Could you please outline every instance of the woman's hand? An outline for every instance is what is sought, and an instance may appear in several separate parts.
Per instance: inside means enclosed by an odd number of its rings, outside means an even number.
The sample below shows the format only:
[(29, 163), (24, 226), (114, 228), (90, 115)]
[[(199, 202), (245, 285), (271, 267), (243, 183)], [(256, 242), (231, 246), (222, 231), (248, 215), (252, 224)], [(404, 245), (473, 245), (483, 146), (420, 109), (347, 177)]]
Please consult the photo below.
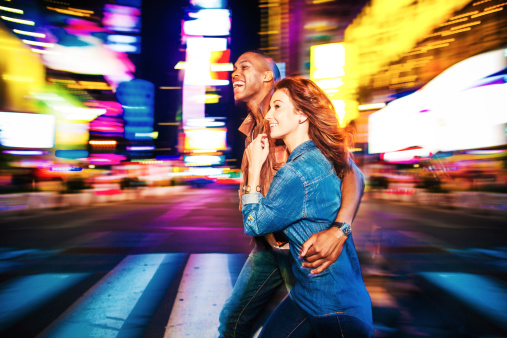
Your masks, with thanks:
[(266, 134), (259, 134), (249, 145), (246, 149), (246, 153), (248, 161), (249, 167), (249, 172), (256, 173), (260, 173), (263, 164), (266, 160), (269, 153), (269, 144), (268, 139)]

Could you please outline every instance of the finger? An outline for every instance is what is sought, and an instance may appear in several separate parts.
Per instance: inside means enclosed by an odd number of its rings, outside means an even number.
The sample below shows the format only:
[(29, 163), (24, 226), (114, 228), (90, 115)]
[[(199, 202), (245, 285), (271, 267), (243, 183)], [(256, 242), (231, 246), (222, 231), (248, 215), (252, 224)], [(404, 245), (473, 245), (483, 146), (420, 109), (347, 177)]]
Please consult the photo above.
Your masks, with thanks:
[(320, 252), (316, 252), (312, 254), (311, 249), (308, 254), (305, 257), (305, 261), (311, 263), (312, 263), (316, 261), (321, 259), (325, 259), (326, 257), (321, 254)]
[(306, 261), (302, 263), (302, 266), (306, 268), (317, 268), (327, 261), (323, 259), (319, 259), (312, 262), (310, 262)]
[(312, 270), (311, 273), (312, 274), (317, 274), (322, 272), (330, 266), (332, 264), (329, 262), (324, 262), (321, 266), (316, 269)]
[(256, 138), (254, 139), (258, 141), (259, 141), (263, 139), (263, 136), (266, 136), (266, 134), (258, 134)]
[(308, 240), (304, 242), (300, 250), (300, 256), (302, 257), (306, 256), (308, 251), (312, 246), (315, 241), (315, 239), (312, 235)]

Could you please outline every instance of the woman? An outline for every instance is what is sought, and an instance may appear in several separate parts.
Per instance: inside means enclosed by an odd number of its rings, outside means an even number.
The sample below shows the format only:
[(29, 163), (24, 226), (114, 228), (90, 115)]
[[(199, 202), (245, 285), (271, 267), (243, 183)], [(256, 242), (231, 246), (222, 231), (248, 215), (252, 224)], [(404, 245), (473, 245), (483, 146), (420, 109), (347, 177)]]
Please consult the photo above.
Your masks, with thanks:
[(321, 274), (310, 274), (311, 269), (303, 267), (298, 254), (302, 244), (313, 234), (330, 227), (339, 209), (341, 200), (340, 179), (349, 168), (349, 157), (341, 130), (332, 104), (323, 91), (308, 79), (284, 79), (278, 83), (270, 104), (270, 109), (266, 117), (270, 125), (270, 135), (272, 139), (283, 139), (290, 155), (285, 165), (277, 171), (266, 197), (260, 194), (259, 180), (261, 168), (268, 154), (269, 146), (267, 135), (259, 135), (246, 149), (250, 166), (248, 174), (247, 193), (242, 198), (245, 233), (251, 236), (259, 236), (281, 230), (289, 237), (291, 255), (294, 259), (292, 267), (296, 282), (286, 297), (269, 318), (259, 337), (300, 337), (310, 330), (318, 337), (370, 337), (373, 333), (372, 324), (371, 301), (363, 281), (358, 257), (350, 234), (337, 261)]

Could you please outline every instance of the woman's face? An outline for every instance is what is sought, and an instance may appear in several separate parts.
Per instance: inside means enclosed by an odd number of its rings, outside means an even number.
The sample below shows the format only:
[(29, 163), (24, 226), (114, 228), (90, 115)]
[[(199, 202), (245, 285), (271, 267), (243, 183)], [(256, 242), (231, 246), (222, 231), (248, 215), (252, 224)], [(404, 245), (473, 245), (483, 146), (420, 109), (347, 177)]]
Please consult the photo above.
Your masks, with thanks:
[(295, 108), (289, 96), (283, 90), (277, 90), (272, 96), (269, 110), (265, 117), (269, 121), (271, 138), (278, 139), (283, 139), (288, 135), (289, 135), (298, 128), (300, 115), (296, 113)]

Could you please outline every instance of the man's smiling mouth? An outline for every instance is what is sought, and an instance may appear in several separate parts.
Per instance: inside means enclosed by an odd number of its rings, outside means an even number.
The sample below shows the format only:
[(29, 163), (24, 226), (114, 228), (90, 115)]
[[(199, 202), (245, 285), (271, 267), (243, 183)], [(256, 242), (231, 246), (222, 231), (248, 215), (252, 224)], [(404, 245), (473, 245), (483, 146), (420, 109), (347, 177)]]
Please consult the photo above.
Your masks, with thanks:
[(236, 81), (238, 82), (234, 82), (233, 87), (233, 89), (241, 88), (244, 87), (244, 82), (240, 81)]

